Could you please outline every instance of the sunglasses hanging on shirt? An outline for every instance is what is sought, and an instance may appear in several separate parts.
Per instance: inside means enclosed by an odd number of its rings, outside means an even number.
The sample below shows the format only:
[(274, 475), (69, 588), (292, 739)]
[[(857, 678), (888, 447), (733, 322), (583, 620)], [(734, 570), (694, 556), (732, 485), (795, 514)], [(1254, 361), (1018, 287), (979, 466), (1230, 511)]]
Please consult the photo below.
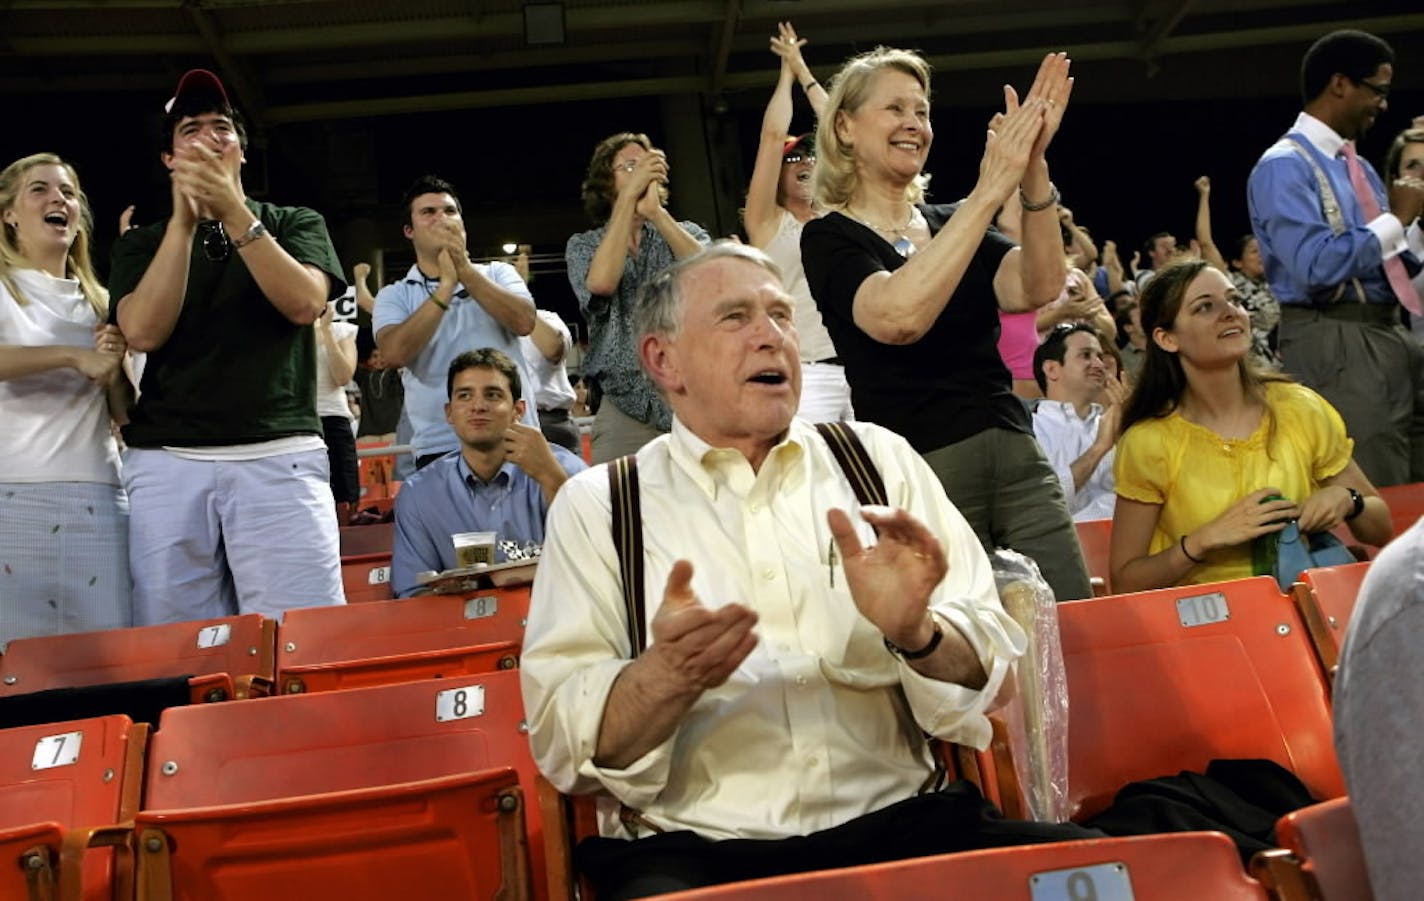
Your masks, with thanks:
[(221, 222), (217, 221), (205, 221), (199, 223), (198, 227), (200, 246), (204, 259), (210, 262), (223, 262), (229, 258), (232, 245)]

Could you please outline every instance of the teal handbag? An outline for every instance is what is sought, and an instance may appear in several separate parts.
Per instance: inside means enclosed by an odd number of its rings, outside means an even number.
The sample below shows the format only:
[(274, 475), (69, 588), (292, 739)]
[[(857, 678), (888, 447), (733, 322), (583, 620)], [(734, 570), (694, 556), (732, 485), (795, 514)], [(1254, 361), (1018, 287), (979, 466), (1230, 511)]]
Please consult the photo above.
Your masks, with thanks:
[(1276, 560), (1270, 574), (1274, 576), (1283, 592), (1288, 592), (1304, 570), (1356, 562), (1356, 558), (1338, 537), (1329, 532), (1320, 532), (1302, 536), (1296, 521), (1292, 520), (1276, 536)]

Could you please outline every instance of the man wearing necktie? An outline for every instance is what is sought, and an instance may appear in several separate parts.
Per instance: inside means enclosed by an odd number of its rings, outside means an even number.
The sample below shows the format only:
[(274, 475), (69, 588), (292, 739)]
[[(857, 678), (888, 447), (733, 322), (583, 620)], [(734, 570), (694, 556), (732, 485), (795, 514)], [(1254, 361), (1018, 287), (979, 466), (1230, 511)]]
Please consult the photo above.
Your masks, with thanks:
[(1400, 305), (1416, 317), (1421, 314), (1420, 298), (1409, 280), (1424, 253), (1419, 217), (1424, 208), (1424, 179), (1400, 178), (1387, 188), (1371, 165), (1357, 155), (1355, 143), (1387, 108), (1395, 58), (1389, 44), (1372, 34), (1346, 30), (1325, 35), (1306, 52), (1300, 72), (1304, 108), (1288, 133), (1261, 156), (1248, 181), (1248, 199), (1253, 231), (1258, 240), (1270, 288), (1282, 305), (1280, 349), (1287, 371), (1326, 397), (1343, 414), (1360, 466), (1377, 486), (1424, 480), (1424, 352), (1400, 323)]

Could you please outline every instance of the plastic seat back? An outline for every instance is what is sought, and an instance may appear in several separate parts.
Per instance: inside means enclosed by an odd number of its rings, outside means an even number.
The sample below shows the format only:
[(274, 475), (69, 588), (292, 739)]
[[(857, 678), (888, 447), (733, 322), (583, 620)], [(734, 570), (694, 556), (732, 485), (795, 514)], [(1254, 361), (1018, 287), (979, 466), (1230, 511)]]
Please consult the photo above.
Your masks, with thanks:
[(1329, 677), (1333, 678), (1359, 590), (1369, 566), (1368, 562), (1305, 570), (1301, 576), (1301, 582), (1293, 586), (1293, 595), (1301, 616), (1309, 631), (1321, 665)]
[(1058, 609), (1070, 701), (1069, 734), (1069, 802), (1075, 821), (1100, 812), (1126, 783), (1189, 770), (1202, 773), (1212, 759), (1269, 758), (1294, 773), (1318, 799), (1343, 796), (1344, 784), (1334, 751), (1327, 688), (1306, 631), (1294, 607), (1269, 576), (1182, 587), (1059, 604)]
[(344, 901), (382, 901), (397, 898), (519, 899), (528, 897), (528, 861), (524, 844), (521, 795), (514, 770), (503, 767), (399, 784), (220, 807), (140, 813), (136, 820), (139, 901), (219, 899), (278, 901), (337, 899)]
[(389, 600), (394, 597), (390, 582), (392, 552), (388, 550), (377, 552), (341, 557), (343, 588), (347, 602), (352, 604), (370, 601)]
[(278, 692), (285, 693), (313, 692), (487, 672), (516, 667), (528, 611), (530, 586), (526, 584), (454, 595), (426, 596), (403, 600), (294, 610), (286, 612), (278, 636)]
[(983, 898), (998, 901), (1038, 901), (1046, 899), (1134, 898), (1138, 901), (1259, 901), (1268, 897), (1262, 886), (1244, 873), (1234, 845), (1224, 834), (1213, 832), (1192, 832), (990, 849), (737, 883), (661, 896), (669, 901), (746, 901), (759, 898), (781, 901), (906, 901), (910, 899)]
[(1082, 552), (1092, 583), (1095, 594), (1100, 596), (1112, 593), (1109, 559), (1112, 519), (1075, 521), (1075, 527)]
[(1410, 483), (1377, 488), (1380, 497), (1384, 499), (1389, 508), (1395, 535), (1399, 535), (1414, 525), (1424, 513), (1424, 483)]
[[(529, 747), (517, 670), (487, 674), (200, 707), (176, 708), (166, 711), (149, 755), (143, 822), (156, 823), (156, 813), (193, 807), (242, 806), (305, 795), (336, 793), (464, 774), (493, 767), (514, 767), (526, 805), (521, 802), (538, 889), (543, 890), (543, 830), (537, 802), (536, 770)], [(364, 834), (373, 824), (354, 807), (343, 829)]]
[(44, 690), (188, 675), (202, 676), (224, 674), (232, 676), (237, 697), (245, 697), (254, 690), (254, 680), (265, 686), (273, 679), (276, 622), (256, 614), (170, 624), (21, 639), (10, 642), (0, 660), (0, 696), (31, 693)]
[[(0, 730), (0, 830), (12, 830), (43, 822), (55, 823), (66, 829), (114, 824), (128, 820), (137, 812), (148, 728), (120, 715)], [(105, 850), (86, 857), (83, 868), (83, 897), (89, 901), (112, 898), (116, 863), (113, 851)], [(26, 897), (0, 892), (0, 898)]]
[(371, 554), (390, 553), (393, 549), (394, 522), (341, 526), (340, 531), (340, 550), (342, 558)]
[(1258, 853), (1251, 863), (1252, 871), (1283, 901), (1368, 901), (1373, 895), (1359, 832), (1348, 798), (1337, 798), (1294, 811), (1276, 823), (1276, 838), (1282, 849)]

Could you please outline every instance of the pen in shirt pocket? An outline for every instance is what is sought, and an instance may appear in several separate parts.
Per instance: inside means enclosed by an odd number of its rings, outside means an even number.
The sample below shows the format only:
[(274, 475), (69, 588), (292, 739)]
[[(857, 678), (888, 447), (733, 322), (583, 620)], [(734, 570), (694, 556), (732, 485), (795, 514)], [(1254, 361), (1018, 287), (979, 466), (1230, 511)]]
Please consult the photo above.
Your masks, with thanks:
[(837, 551), (834, 537), (831, 537), (828, 549), (828, 572), (829, 586), (833, 589), (835, 586), (835, 570), (837, 562)]

